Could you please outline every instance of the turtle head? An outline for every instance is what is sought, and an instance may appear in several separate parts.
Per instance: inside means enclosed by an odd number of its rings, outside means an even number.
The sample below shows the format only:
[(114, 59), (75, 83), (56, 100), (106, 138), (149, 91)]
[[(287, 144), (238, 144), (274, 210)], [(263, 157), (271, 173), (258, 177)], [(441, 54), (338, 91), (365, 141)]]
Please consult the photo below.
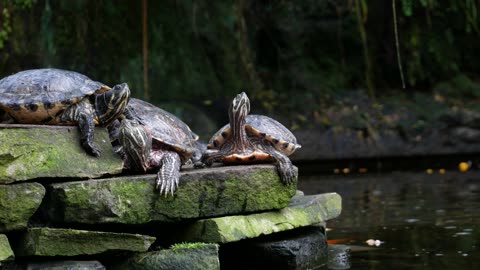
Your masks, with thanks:
[(116, 119), (123, 114), (130, 98), (130, 90), (126, 82), (121, 84), (115, 85), (112, 89), (101, 94), (95, 94), (95, 108), (100, 124), (107, 125)]
[(229, 109), (229, 113), (230, 123), (240, 122), (238, 121), (243, 120), (243, 122), (250, 111), (250, 102), (248, 97), (245, 92), (242, 92), (235, 97)]
[(145, 172), (148, 168), (149, 155), (152, 149), (152, 138), (150, 133), (148, 129), (144, 126), (133, 120), (125, 119), (121, 122), (119, 129), (119, 141), (123, 149), (129, 160), (130, 164), (133, 168), (131, 169), (139, 170)]

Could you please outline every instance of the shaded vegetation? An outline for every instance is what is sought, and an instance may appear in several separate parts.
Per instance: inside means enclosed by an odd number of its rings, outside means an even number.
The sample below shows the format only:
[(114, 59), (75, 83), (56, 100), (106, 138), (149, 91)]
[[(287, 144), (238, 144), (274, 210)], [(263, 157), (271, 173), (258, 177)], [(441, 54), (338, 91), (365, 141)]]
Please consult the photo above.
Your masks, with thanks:
[[(142, 15), (142, 1), (44, 0), (1, 0), (0, 7), (0, 75), (4, 76), (23, 69), (46, 67), (55, 67), (79, 71), (95, 79), (111, 85), (124, 81), (128, 82), (136, 97), (147, 98), (156, 103), (189, 103), (201, 107), (208, 112), (225, 112), (231, 97), (242, 90), (248, 91), (257, 112), (286, 116), (296, 126), (325, 123), (325, 110), (354, 94), (351, 89), (367, 89), (370, 105), (382, 113), (389, 99), (416, 101), (420, 97), (443, 108), (443, 102), (465, 105), (467, 98), (478, 98), (480, 90), (476, 83), (479, 78), (480, 62), (475, 51), (480, 47), (479, 33), (478, 1), (396, 0), (399, 49), (407, 88), (402, 90), (396, 51), (391, 0), (339, 0), (270, 1), (246, 0), (222, 1), (148, 1), (148, 11)], [(147, 16), (148, 64), (144, 64), (143, 49), (142, 19)], [(212, 116), (221, 122), (226, 120), (226, 115)], [(143, 72), (148, 65), (146, 77)]]

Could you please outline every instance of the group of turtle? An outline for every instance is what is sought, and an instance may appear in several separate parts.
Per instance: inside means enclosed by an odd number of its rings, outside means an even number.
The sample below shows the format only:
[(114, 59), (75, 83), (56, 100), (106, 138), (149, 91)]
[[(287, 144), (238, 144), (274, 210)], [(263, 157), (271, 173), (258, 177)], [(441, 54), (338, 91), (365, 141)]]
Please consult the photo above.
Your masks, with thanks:
[(266, 116), (249, 114), (251, 102), (243, 91), (233, 99), (228, 112), (230, 122), (220, 129), (210, 140), (206, 149), (199, 147), (198, 141), (199, 137), (182, 121), (174, 115), (145, 101), (132, 98), (127, 83), (122, 83), (112, 88), (76, 72), (57, 69), (36, 69), (18, 72), (0, 80), (0, 121), (27, 124), (78, 125), (81, 135), (81, 144), (87, 153), (97, 157), (101, 154), (93, 141), (95, 124), (108, 127), (113, 148), (124, 160), (124, 166), (127, 170), (145, 172), (158, 169), (156, 186), (162, 194), (174, 193), (179, 183), (181, 165), (192, 162), (197, 167), (209, 166), (216, 162), (227, 164), (247, 164), (267, 162), (276, 163), (280, 177), (285, 184), (289, 184), (296, 178), (296, 173), (288, 156), (301, 147), (292, 133), (285, 127), (275, 120)]

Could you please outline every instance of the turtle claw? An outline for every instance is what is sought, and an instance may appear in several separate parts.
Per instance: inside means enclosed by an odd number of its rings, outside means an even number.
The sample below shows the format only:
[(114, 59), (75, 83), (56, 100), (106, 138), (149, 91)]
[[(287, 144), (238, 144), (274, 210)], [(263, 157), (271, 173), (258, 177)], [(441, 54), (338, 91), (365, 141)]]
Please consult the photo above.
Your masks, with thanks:
[(195, 169), (199, 169), (204, 168), (208, 165), (200, 161), (198, 161), (193, 163)]
[(96, 157), (100, 157), (101, 156), (101, 152), (98, 150), (99, 149), (92, 144), (94, 143), (90, 143), (86, 141), (82, 143), (83, 148), (87, 151), (87, 153)]
[(297, 171), (296, 171), (290, 161), (286, 163), (280, 162), (278, 165), (277, 169), (281, 179), (284, 184), (289, 185), (293, 183), (298, 176)]
[(180, 175), (180, 168), (181, 162), (180, 158), (178, 154), (174, 152), (168, 152), (163, 155), (162, 161), (162, 165), (157, 175), (157, 181), (156, 188), (159, 189), (160, 194), (162, 195), (164, 194), (166, 198), (169, 193), (173, 196), (178, 186)]
[(158, 176), (156, 187), (159, 191), (160, 195), (164, 195), (166, 198), (170, 194), (173, 196), (178, 186), (179, 179), (178, 178), (174, 179), (175, 177), (169, 178), (161, 177), (158, 174), (159, 178)]

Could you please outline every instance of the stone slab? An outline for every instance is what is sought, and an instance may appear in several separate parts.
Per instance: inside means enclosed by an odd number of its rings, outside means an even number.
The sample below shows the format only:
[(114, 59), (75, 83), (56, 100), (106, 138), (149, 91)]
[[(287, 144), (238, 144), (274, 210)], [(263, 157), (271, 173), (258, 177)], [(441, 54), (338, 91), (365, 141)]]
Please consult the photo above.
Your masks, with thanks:
[(178, 241), (196, 242), (227, 243), (274, 233), (325, 222), (340, 215), (341, 209), (341, 197), (336, 193), (324, 193), (326, 194), (303, 196), (295, 196), (291, 201), (288, 207), (281, 210), (248, 215), (230, 216), (199, 220), (189, 225), (176, 236)]
[(193, 244), (187, 243), (176, 245), (172, 248), (159, 251), (135, 254), (124, 262), (112, 268), (112, 269), (125, 270), (181, 270), (185, 269), (194, 270), (202, 270), (206, 269), (211, 270), (220, 270), (220, 264), (218, 252), (220, 248), (215, 244), (195, 243)]
[(21, 184), (5, 185), (0, 185), (0, 232), (4, 232), (26, 228), (29, 219), (35, 212), (40, 205), (45, 194), (45, 189), (40, 183), (19, 183)]
[(220, 259), (222, 267), (226, 269), (260, 269), (293, 270), (316, 269), (326, 266), (328, 258), (328, 249), (324, 227), (320, 226), (310, 226), (302, 228), (273, 234), (248, 240), (222, 245), (222, 250)]
[(14, 258), (14, 254), (10, 246), (8, 239), (5, 234), (0, 234), (0, 265), (1, 267), (1, 262), (13, 260)]
[(61, 177), (72, 178), (96, 178), (108, 174), (119, 174), (123, 168), (123, 161), (113, 152), (107, 130), (98, 126), (95, 130), (95, 143), (101, 151), (101, 157), (97, 158), (87, 154), (80, 144), (80, 134), (77, 127), (65, 126), (24, 125), (0, 124), (0, 177), (0, 184), (4, 184), (38, 178), (56, 178)]
[(106, 269), (100, 262), (96, 261), (78, 261), (68, 260), (66, 261), (62, 260), (58, 261), (51, 260), (53, 261), (31, 262), (17, 262), (6, 265), (0, 269), (5, 270), (104, 270)]
[(131, 224), (145, 224), (153, 222), (173, 222), (185, 219), (192, 219), (262, 211), (282, 208), (288, 205), (296, 190), (296, 182), (287, 186), (282, 183), (274, 166), (268, 165), (230, 166), (201, 169), (186, 169), (182, 171), (179, 186), (174, 196), (160, 196), (155, 187), (156, 175), (148, 175), (117, 177), (106, 179), (51, 184), (51, 195), (47, 205), (51, 219), (57, 222), (66, 223), (82, 223), (97, 224), (108, 223)]
[(12, 244), (16, 256), (67, 256), (90, 255), (103, 253), (109, 251), (126, 251), (145, 252), (155, 240), (155, 237), (137, 234), (117, 233), (80, 230), (52, 228), (29, 228), (18, 238), (17, 242)]

